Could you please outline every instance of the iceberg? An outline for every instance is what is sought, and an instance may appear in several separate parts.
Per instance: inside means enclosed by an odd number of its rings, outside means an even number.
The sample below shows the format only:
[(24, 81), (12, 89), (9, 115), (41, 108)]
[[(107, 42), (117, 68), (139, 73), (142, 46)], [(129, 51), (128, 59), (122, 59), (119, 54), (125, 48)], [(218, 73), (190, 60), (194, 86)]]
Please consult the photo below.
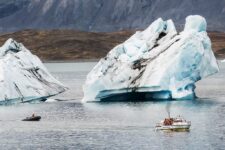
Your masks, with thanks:
[(211, 47), (211, 42), (206, 32), (207, 24), (204, 17), (197, 15), (187, 16), (184, 30), (178, 34), (172, 20), (168, 20), (164, 21), (160, 18), (154, 21), (148, 28), (141, 32), (137, 32), (123, 43), (117, 46), (110, 51), (107, 56), (101, 59), (98, 63), (89, 73), (83, 86), (84, 97), (82, 101), (84, 102), (91, 101), (110, 101), (143, 100), (172, 99), (193, 99), (196, 97), (195, 92), (195, 83), (200, 80), (219, 71), (217, 62)]
[(17, 43), (14, 39), (8, 39), (2, 47), (0, 47), (0, 101), (0, 105), (5, 105), (9, 104), (22, 103), (34, 101), (45, 101), (47, 98), (55, 95), (65, 91), (67, 88), (64, 86), (51, 75), (46, 68), (42, 63), (38, 57), (34, 55), (26, 48), (21, 43)]

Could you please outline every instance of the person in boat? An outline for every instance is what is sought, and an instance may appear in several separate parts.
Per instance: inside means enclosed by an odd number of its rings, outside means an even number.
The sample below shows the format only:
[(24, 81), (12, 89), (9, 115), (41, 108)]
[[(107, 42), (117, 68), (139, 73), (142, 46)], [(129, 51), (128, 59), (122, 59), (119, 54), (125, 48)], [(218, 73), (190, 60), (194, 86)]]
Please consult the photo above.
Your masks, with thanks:
[(173, 123), (173, 119), (171, 118), (165, 118), (163, 124), (166, 125), (172, 125)]
[(33, 112), (32, 117), (35, 117), (35, 113), (34, 114)]

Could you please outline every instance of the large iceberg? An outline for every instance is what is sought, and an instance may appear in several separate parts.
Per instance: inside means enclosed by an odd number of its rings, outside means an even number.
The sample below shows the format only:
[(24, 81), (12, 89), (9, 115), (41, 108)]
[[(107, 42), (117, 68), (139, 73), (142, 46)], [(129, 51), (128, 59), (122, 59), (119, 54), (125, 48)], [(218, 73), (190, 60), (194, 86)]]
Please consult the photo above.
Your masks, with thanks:
[(65, 91), (67, 87), (65, 87), (50, 74), (46, 68), (42, 63), (38, 57), (34, 55), (20, 43), (18, 43), (12, 39), (8, 39), (5, 43), (0, 49), (0, 104), (10, 104), (15, 103), (28, 102), (36, 100), (46, 100), (47, 97), (53, 96), (60, 93)]
[(164, 99), (191, 99), (195, 98), (195, 83), (203, 78), (215, 73), (219, 70), (216, 59), (211, 48), (211, 42), (206, 31), (207, 25), (206, 21), (203, 17), (196, 15), (187, 17), (184, 31), (177, 33), (176, 29), (172, 20), (164, 21), (160, 18), (153, 22), (148, 28), (141, 32), (137, 32), (126, 41), (112, 49), (105, 58), (101, 59), (88, 75), (85, 83), (83, 87), (84, 95), (83, 101), (104, 101), (141, 100)]

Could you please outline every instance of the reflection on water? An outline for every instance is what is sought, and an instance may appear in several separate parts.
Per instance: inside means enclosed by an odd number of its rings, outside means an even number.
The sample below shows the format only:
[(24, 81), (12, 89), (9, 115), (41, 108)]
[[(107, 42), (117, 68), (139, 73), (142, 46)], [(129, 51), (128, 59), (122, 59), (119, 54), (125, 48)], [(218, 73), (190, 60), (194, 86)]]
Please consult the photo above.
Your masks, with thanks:
[[(202, 81), (197, 84), (197, 94), (200, 98), (195, 100), (181, 101), (168, 101), (134, 102), (98, 103), (100, 102), (81, 104), (80, 100), (82, 96), (82, 85), (85, 79), (88, 70), (90, 70), (95, 63), (68, 63), (56, 64), (46, 64), (50, 71), (61, 81), (71, 89), (64, 94), (54, 97), (58, 99), (71, 101), (64, 101), (48, 103), (32, 104), (22, 104), (15, 106), (0, 107), (0, 141), (1, 149), (86, 149), (153, 149), (224, 149), (225, 143), (225, 93), (223, 77), (221, 73)], [(154, 127), (156, 123), (165, 118), (167, 115), (166, 107), (169, 102), (171, 116), (182, 115), (188, 120), (192, 121), (190, 132), (156, 132)], [(19, 121), (34, 112), (42, 117), (42, 121), (33, 123), (31, 122), (25, 122)], [(217, 86), (213, 85), (217, 82)]]

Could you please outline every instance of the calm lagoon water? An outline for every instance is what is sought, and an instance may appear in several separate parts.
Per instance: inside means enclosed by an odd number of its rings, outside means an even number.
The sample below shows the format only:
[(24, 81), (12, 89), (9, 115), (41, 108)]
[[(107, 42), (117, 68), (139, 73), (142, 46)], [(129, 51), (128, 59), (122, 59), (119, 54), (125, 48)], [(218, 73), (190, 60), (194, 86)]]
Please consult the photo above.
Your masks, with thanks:
[[(125, 103), (88, 103), (84, 104), (80, 102), (82, 95), (82, 87), (87, 73), (96, 63), (47, 63), (46, 65), (53, 75), (71, 89), (53, 98), (63, 100), (58, 102), (50, 102), (35, 104), (22, 104), (14, 106), (0, 107), (0, 149), (88, 149), (133, 150), (142, 149), (140, 150), (183, 149), (191, 150), (214, 149), (225, 149), (225, 64), (220, 64), (221, 72), (197, 83), (197, 95), (201, 98), (191, 101), (175, 101), (165, 102), (165, 101)], [(166, 116), (166, 104), (170, 104), (172, 116), (180, 115), (184, 116), (187, 120), (191, 120), (192, 124), (190, 132), (162, 132), (154, 130), (154, 125)], [(42, 116), (41, 122), (23, 122), (19, 120), (34, 112)]]

